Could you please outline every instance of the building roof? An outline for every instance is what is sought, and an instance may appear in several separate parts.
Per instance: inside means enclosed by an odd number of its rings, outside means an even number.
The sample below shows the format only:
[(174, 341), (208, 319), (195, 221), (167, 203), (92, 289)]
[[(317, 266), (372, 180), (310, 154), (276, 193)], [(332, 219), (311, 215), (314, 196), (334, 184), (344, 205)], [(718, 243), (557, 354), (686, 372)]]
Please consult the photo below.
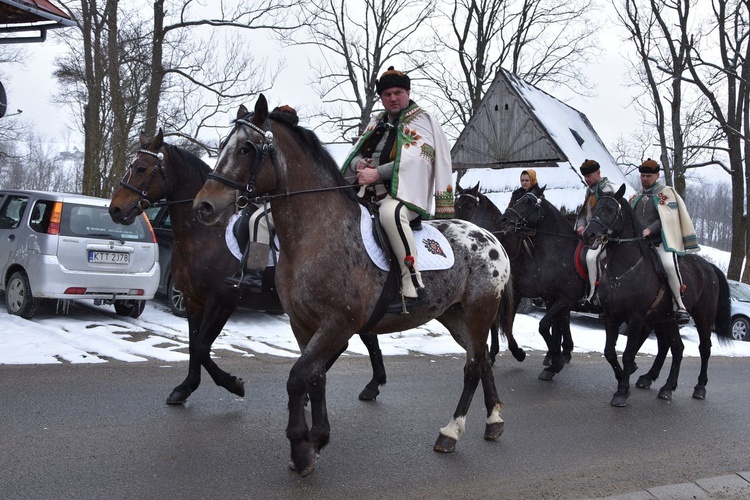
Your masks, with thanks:
[(498, 74), (486, 93), (477, 111), (471, 118), (451, 150), (454, 170), (466, 170), (459, 183), (464, 187), (470, 187), (479, 182), (482, 190), (501, 210), (505, 210), (512, 191), (520, 186), (519, 178), (522, 171), (530, 168), (536, 170), (539, 186), (547, 185), (546, 196), (557, 207), (572, 210), (583, 203), (585, 186), (579, 167), (587, 159), (595, 159), (601, 166), (602, 174), (618, 186), (626, 183), (628, 196), (635, 191), (584, 114), (502, 69)]
[(42, 42), (46, 40), (46, 30), (70, 26), (75, 24), (67, 14), (48, 0), (0, 0), (0, 44)]

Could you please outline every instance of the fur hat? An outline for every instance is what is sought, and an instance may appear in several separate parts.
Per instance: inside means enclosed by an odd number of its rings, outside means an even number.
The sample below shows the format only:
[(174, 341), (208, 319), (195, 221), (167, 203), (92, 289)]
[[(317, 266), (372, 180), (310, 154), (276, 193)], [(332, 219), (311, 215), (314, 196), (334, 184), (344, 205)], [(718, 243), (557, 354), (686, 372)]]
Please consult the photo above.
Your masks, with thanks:
[(579, 168), (583, 176), (588, 175), (599, 170), (600, 166), (599, 163), (594, 160), (586, 159)]
[(660, 169), (660, 165), (655, 161), (649, 158), (643, 162), (639, 168), (639, 173), (644, 173), (651, 174), (658, 173)]
[(381, 76), (379, 80), (376, 81), (376, 91), (379, 96), (387, 89), (395, 87), (404, 88), (402, 89), (410, 90), (410, 80), (409, 76), (402, 72), (394, 69), (391, 65)]

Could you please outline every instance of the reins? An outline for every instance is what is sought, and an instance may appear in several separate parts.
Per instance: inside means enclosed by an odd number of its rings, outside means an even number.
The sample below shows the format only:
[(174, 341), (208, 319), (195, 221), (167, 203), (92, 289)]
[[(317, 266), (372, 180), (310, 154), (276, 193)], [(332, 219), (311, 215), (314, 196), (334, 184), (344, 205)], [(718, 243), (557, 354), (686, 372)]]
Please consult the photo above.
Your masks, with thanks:
[[(156, 164), (152, 167), (151, 176), (143, 189), (139, 189), (126, 182), (124, 179), (120, 181), (119, 185), (141, 196), (141, 198), (138, 202), (137, 207), (143, 212), (151, 206), (151, 202), (148, 198), (148, 193), (152, 181), (158, 172), (164, 181), (167, 192), (171, 191), (167, 177), (163, 167), (163, 160), (164, 156), (162, 152), (155, 153), (146, 149), (142, 148), (138, 150), (137, 154), (144, 154), (149, 155), (157, 159)], [(128, 177), (132, 176), (132, 169), (133, 165), (132, 163), (128, 170)]]

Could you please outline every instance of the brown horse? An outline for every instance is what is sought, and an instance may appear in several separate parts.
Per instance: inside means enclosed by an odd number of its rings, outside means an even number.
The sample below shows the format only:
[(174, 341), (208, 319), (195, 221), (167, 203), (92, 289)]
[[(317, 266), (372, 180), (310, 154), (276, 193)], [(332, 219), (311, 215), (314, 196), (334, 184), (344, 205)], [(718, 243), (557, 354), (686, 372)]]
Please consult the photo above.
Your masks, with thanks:
[[(116, 223), (129, 224), (151, 204), (162, 200), (168, 202), (174, 237), (172, 272), (174, 279), (185, 298), (189, 332), (189, 364), (188, 375), (182, 383), (175, 387), (167, 399), (167, 404), (182, 404), (198, 387), (201, 380), (201, 365), (205, 368), (216, 384), (239, 396), (244, 396), (244, 380), (224, 372), (210, 356), (210, 348), (238, 304), (258, 310), (283, 312), (275, 290), (273, 267), (266, 270), (263, 289), (260, 293), (237, 289), (226, 285), (223, 279), (237, 270), (238, 261), (227, 248), (224, 229), (220, 227), (209, 227), (199, 223), (192, 208), (193, 199), (208, 177), (211, 168), (190, 152), (164, 142), (161, 129), (156, 136), (149, 138), (142, 134), (140, 138), (141, 146), (134, 161), (113, 195), (110, 206), (110, 215)], [(360, 335), (372, 362), (373, 377), (359, 395), (361, 400), (374, 400), (379, 393), (378, 387), (386, 383), (386, 373), (376, 336)]]
[[(437, 318), (467, 352), (462, 395), (449, 424), (441, 430), (433, 449), (440, 452), (452, 452), (464, 429), (467, 412), (478, 383), (482, 382), (487, 416), (484, 439), (495, 440), (502, 432), (501, 404), (496, 389), (486, 343), (489, 329), (496, 317), (502, 297), (510, 280), (510, 268), (505, 251), (494, 236), (473, 224), (459, 220), (426, 222), (439, 230), (449, 242), (456, 261), (449, 269), (422, 272), (430, 298), (407, 314), (385, 314), (376, 321), (379, 298), (386, 285), (388, 273), (379, 269), (368, 257), (360, 230), (361, 209), (352, 186), (347, 183), (330, 155), (311, 131), (276, 120), (269, 112), (266, 100), (261, 94), (251, 114), (241, 105), (232, 131), (224, 143), (215, 170), (193, 203), (202, 222), (213, 225), (221, 224), (225, 210), (233, 210), (238, 197), (263, 196), (270, 200), (281, 250), (275, 277), (280, 298), (302, 352), (292, 368), (287, 384), (289, 417), (286, 433), (291, 445), (292, 467), (303, 476), (314, 470), (317, 454), (329, 442), (330, 428), (326, 405), (326, 364), (342, 349), (353, 334), (365, 328), (374, 334), (407, 330)], [(312, 426), (308, 427), (304, 410), (306, 393), (311, 404)]]

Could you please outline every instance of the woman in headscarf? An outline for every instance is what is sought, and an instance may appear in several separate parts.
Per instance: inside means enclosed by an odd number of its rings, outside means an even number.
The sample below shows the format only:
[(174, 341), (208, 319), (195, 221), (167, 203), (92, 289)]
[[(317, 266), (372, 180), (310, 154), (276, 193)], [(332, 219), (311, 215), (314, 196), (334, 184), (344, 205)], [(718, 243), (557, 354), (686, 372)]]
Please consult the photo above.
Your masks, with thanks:
[(539, 188), (535, 170), (531, 169), (522, 170), (520, 177), (521, 186), (512, 192), (511, 198), (509, 203), (508, 208), (512, 207), (520, 198), (520, 197), (534, 189), (536, 192)]

